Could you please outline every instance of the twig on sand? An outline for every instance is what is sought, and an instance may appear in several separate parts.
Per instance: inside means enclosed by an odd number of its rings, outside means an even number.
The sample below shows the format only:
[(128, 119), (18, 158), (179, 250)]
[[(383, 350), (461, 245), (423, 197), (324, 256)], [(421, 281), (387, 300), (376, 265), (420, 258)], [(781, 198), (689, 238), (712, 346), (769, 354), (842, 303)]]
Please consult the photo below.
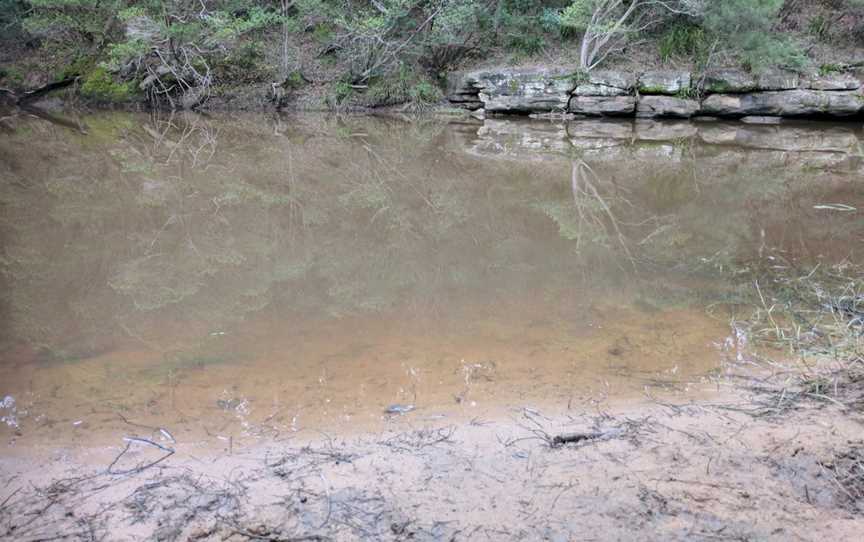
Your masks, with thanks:
[(20, 485), (19, 487), (5, 498), (0, 505), (0, 510), (2, 510), (6, 505), (21, 489)]
[[(137, 437), (123, 437), (127, 444), (122, 451), (115, 457), (106, 470), (107, 474), (118, 475), (137, 474), (160, 463), (175, 453), (174, 449), (162, 445), (150, 440)], [(158, 448), (166, 453), (155, 460), (131, 469), (116, 471), (112, 469), (117, 463), (129, 450), (133, 443), (140, 443)]]
[(576, 443), (589, 440), (593, 440), (600, 439), (608, 433), (600, 432), (592, 432), (590, 433), (572, 433), (557, 435), (551, 439), (550, 444), (553, 447), (559, 447), (571, 443)]
[(318, 528), (324, 528), (329, 522), (332, 514), (333, 502), (332, 497), (329, 490), (327, 481), (323, 473), (319, 471), (319, 475), (323, 483), (323, 487), (327, 497), (327, 501), (328, 505), (327, 510), (327, 514), (326, 516)]
[(165, 438), (169, 440), (173, 443), (176, 443), (176, 440), (173, 436), (166, 428), (160, 427), (151, 426), (130, 421), (124, 416), (121, 413), (117, 412), (117, 416), (121, 418), (122, 421), (128, 425), (135, 427), (138, 427), (149, 430), (153, 433), (159, 433)]
[(455, 425), (436, 429), (427, 429), (406, 433), (401, 433), (380, 442), (381, 445), (386, 446), (392, 449), (405, 452), (418, 451), (424, 448), (434, 446), (441, 443), (453, 443), (452, 438), (455, 432)]
[(261, 540), (275, 542), (325, 542), (332, 539), (321, 535), (311, 535), (293, 536), (287, 537), (271, 533), (261, 534), (251, 532), (233, 524), (230, 528), (232, 533), (253, 540)]

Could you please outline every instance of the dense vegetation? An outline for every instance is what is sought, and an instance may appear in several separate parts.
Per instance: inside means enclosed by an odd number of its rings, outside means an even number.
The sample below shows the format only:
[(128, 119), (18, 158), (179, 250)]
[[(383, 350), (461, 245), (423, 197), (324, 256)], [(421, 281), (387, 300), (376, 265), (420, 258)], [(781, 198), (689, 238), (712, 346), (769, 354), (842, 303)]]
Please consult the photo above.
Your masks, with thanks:
[[(323, 89), (318, 98), (333, 108), (348, 105), (376, 106), (410, 102), (419, 107), (440, 99), (441, 76), (458, 65), (478, 60), (563, 62), (588, 70), (619, 62), (688, 63), (698, 68), (735, 63), (757, 71), (774, 65), (796, 69), (823, 67), (816, 53), (819, 45), (864, 45), (864, 0), (283, 0), (0, 0), (0, 40), (5, 51), (0, 59), (2, 85), (19, 88), (71, 76), (81, 76), (81, 94), (98, 101), (150, 100), (176, 107), (193, 107), (230, 87), (256, 87), (273, 100), (286, 102), (303, 87)], [(35, 73), (43, 74), (42, 81), (33, 81)]]

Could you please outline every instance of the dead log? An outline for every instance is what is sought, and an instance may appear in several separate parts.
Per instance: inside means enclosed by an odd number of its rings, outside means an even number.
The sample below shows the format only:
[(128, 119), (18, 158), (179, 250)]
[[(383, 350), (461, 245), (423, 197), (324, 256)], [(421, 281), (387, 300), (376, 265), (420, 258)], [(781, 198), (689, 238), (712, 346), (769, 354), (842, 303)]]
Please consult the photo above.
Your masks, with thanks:
[(51, 92), (70, 86), (78, 81), (80, 77), (76, 76), (62, 80), (50, 83), (38, 88), (27, 91), (19, 94), (9, 89), (0, 89), (0, 105), (9, 107), (22, 106), (34, 101)]

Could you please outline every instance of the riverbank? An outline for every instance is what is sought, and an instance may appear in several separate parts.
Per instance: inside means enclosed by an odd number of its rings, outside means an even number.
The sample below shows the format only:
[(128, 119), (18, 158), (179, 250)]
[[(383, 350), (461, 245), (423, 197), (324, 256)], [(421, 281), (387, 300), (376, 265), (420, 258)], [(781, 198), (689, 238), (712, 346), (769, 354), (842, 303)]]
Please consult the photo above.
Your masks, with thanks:
[[(736, 379), (735, 390), (716, 400), (675, 404), (649, 400), (623, 409), (602, 403), (585, 403), (554, 411), (521, 407), (498, 419), (475, 419), (467, 423), (425, 422), (412, 413), (395, 419), (386, 431), (354, 436), (296, 434), (254, 447), (207, 451), (131, 428), (127, 437), (147, 438), (147, 442), (130, 440), (99, 450), (60, 450), (53, 453), (53, 463), (4, 456), (0, 538), (12, 540), (97, 539), (110, 533), (112, 540), (463, 540), (606, 540), (636, 538), (647, 540), (731, 539), (740, 540), (855, 540), (863, 525), (864, 481), (860, 412), (851, 413), (834, 401), (794, 401), (775, 394), (741, 392), (740, 385), (750, 379)], [(566, 435), (578, 442), (557, 445), (554, 436)]]
[[(679, 70), (620, 71), (604, 70), (582, 73), (573, 68), (551, 68), (530, 66), (521, 68), (505, 67), (453, 73), (448, 76), (443, 100), (423, 105), (422, 111), (478, 117), (527, 116), (564, 120), (598, 117), (655, 119), (695, 119), (699, 120), (740, 119), (749, 124), (773, 124), (784, 118), (818, 120), (860, 120), (864, 115), (864, 84), (858, 71), (840, 71), (832, 73), (799, 73), (791, 71), (773, 70), (756, 74), (737, 69), (720, 69), (702, 73)], [(4, 115), (13, 114), (17, 106), (60, 111), (71, 106), (139, 110), (148, 109), (154, 105), (136, 101), (112, 104), (80, 102), (73, 80), (66, 80), (73, 87), (60, 94), (49, 95), (52, 85), (27, 95), (5, 94)], [(327, 111), (326, 101), (313, 98), (314, 93), (284, 107), (269, 100), (266, 93), (235, 91), (214, 96), (197, 108), (210, 111), (259, 110)], [(341, 109), (356, 112), (419, 112), (415, 105), (398, 103), (384, 107), (353, 106)]]
[[(28, 11), (14, 5), (0, 49), (0, 101), (9, 101), (9, 95), (30, 100), (28, 93), (64, 81), (74, 81), (70, 89), (55, 95), (67, 105), (106, 108), (220, 111), (374, 111), (397, 109), (415, 112), (457, 107), (489, 114), (546, 114), (691, 118), (695, 116), (861, 118), (861, 80), (864, 54), (859, 37), (864, 28), (864, 12), (852, 2), (788, 0), (759, 8), (743, 3), (738, 11), (718, 12), (709, 3), (683, 2), (687, 9), (680, 11), (643, 6), (653, 23), (640, 29), (638, 40), (602, 44), (602, 63), (583, 63), (585, 27), (571, 25), (566, 4), (549, 6), (538, 3), (498, 5), (493, 16), (485, 6), (471, 2), (439, 7), (419, 3), (407, 13), (371, 6), (355, 7), (352, 17), (343, 18), (339, 6), (326, 13), (306, 2), (278, 7), (249, 7), (229, 13), (220, 10), (218, 2), (178, 17), (177, 29), (148, 8), (121, 10), (105, 6), (81, 7), (95, 19), (105, 21), (103, 34), (64, 13), (69, 8), (51, 3)], [(182, 29), (188, 42), (180, 45), (171, 40)], [(361, 29), (365, 23), (377, 27), (372, 35)], [(414, 31), (402, 24), (419, 17)], [(434, 21), (441, 29), (423, 29)], [(724, 21), (737, 31), (723, 31)], [(392, 22), (379, 28), (382, 17)]]
[(756, 74), (734, 69), (711, 70), (703, 73), (684, 71), (655, 70), (635, 72), (601, 70), (583, 73), (572, 69), (526, 68), (522, 69), (500, 68), (455, 74), (449, 79), (447, 97), (450, 102), (478, 114), (513, 114), (558, 115), (572, 118), (578, 116), (607, 116), (649, 118), (661, 117), (676, 118), (708, 117), (745, 118), (754, 122), (770, 122), (771, 118), (787, 117), (838, 118), (860, 117), (864, 109), (861, 78), (853, 72), (799, 74), (791, 71), (771, 70)]

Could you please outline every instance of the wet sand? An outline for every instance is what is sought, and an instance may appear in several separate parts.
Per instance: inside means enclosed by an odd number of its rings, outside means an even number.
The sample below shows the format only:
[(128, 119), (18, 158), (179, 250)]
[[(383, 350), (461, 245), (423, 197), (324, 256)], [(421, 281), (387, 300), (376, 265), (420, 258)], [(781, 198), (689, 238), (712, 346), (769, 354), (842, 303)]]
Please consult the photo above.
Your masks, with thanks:
[[(784, 413), (783, 417), (744, 414), (755, 407), (749, 398), (725, 390), (712, 401), (678, 404), (645, 401), (615, 408), (581, 403), (561, 412), (518, 407), (497, 418), (476, 418), (469, 422), (425, 421), (419, 412), (392, 419), (383, 430), (349, 435), (306, 432), (218, 452), (197, 448), (194, 443), (159, 441), (176, 453), (153, 466), (136, 471), (166, 455), (161, 448), (136, 443), (113, 464), (121, 445), (97, 449), (55, 449), (49, 462), (28, 458), (3, 456), (4, 507), (0, 511), (0, 526), (11, 540), (42, 540), (62, 532), (71, 539), (153, 540), (693, 540), (706, 539), (759, 540), (856, 540), (864, 521), (836, 483), (843, 452), (862, 450), (860, 422), (832, 407), (807, 405)], [(549, 436), (576, 433), (593, 436), (576, 444), (550, 446)]]

